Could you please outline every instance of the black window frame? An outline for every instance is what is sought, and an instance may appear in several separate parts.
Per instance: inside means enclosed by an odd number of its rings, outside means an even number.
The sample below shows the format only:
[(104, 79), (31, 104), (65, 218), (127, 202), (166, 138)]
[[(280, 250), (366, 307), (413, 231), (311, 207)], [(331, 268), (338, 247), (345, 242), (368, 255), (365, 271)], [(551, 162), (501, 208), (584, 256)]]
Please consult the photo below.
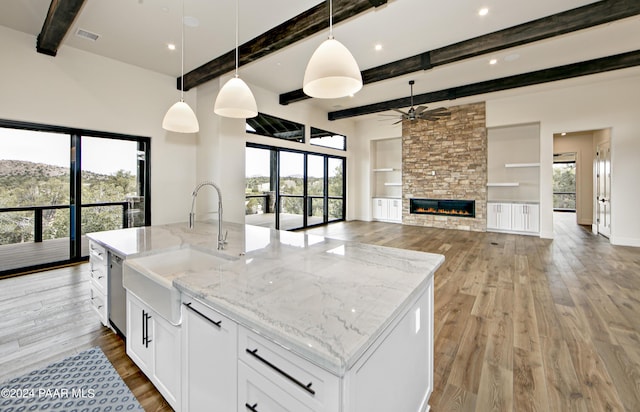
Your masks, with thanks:
[(20, 273), (28, 273), (53, 267), (87, 261), (89, 256), (82, 256), (82, 193), (81, 162), (82, 150), (81, 145), (82, 137), (94, 137), (138, 142), (138, 152), (142, 148), (145, 153), (145, 160), (138, 160), (138, 168), (144, 172), (144, 178), (138, 183), (141, 185), (140, 190), (145, 199), (144, 216), (144, 226), (151, 226), (151, 138), (147, 136), (140, 136), (86, 129), (52, 125), (31, 122), (0, 119), (0, 128), (23, 130), (70, 135), (70, 150), (72, 154), (70, 161), (70, 200), (69, 204), (71, 229), (70, 238), (70, 250), (69, 259), (30, 266), (0, 271), (0, 279)]

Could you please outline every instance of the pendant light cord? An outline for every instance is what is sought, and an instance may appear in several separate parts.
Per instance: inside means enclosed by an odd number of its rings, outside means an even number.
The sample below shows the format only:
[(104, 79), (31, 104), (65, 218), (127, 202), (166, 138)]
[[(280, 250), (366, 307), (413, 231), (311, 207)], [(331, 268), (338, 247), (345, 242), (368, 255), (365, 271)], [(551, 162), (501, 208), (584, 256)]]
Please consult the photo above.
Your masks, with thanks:
[(184, 101), (184, 0), (182, 2), (182, 8), (181, 31), (181, 80), (180, 78), (181, 84), (181, 101)]
[(235, 18), (236, 22), (235, 43), (236, 46), (235, 51), (235, 78), (239, 77), (238, 72), (238, 59), (239, 61), (238, 52), (239, 45), (238, 47), (239, 39), (239, 20), (238, 16), (239, 12), (238, 13), (239, 5), (239, 0), (236, 0), (236, 11)]
[(333, 17), (332, 0), (329, 0), (330, 4), (330, 18), (329, 23), (330, 21), (330, 26), (329, 39), (333, 39)]

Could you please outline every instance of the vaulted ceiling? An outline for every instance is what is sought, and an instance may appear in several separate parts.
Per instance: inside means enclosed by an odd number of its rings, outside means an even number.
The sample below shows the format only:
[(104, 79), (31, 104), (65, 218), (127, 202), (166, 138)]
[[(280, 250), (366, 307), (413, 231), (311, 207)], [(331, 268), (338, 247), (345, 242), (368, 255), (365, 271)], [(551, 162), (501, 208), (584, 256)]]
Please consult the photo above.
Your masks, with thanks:
[[(452, 92), (492, 84), (504, 86), (518, 80), (531, 79), (534, 73), (538, 81), (554, 80), (567, 75), (581, 75), (639, 65), (640, 49), (640, 3), (636, 0), (606, 0), (598, 2), (579, 0), (541, 0), (534, 2), (515, 2), (511, 0), (461, 1), (439, 2), (422, 0), (334, 0), (336, 21), (334, 36), (349, 48), (370, 81), (373, 74), (386, 73), (379, 81), (371, 82), (352, 98), (323, 100), (315, 99), (311, 103), (328, 112), (330, 118), (348, 117), (387, 109), (389, 105), (408, 106), (408, 79), (416, 80), (414, 90), (424, 103), (457, 97)], [(55, 58), (63, 58), (65, 46), (77, 48), (175, 77), (180, 76), (180, 51), (167, 49), (168, 42), (180, 46), (181, 0), (75, 0), (71, 1), (3, 0), (0, 4), (0, 25), (36, 36), (43, 33), (36, 46), (46, 52), (51, 43), (40, 43), (58, 36), (62, 43)], [(306, 63), (314, 50), (327, 36), (328, 10), (319, 0), (240, 0), (240, 32), (241, 56), (247, 63), (240, 68), (242, 79), (280, 95), (283, 102), (293, 104), (298, 100)], [(208, 78), (202, 76), (203, 70), (215, 76), (228, 70), (229, 53), (235, 46), (235, 1), (184, 0), (185, 16), (185, 69), (187, 86), (191, 77), (195, 85)], [(95, 41), (76, 36), (78, 29), (100, 35)], [(408, 69), (400, 63), (413, 56), (421, 67)], [(70, 21), (69, 33), (59, 35), (59, 24)], [(481, 7), (489, 8), (486, 16), (477, 15)], [(451, 55), (442, 59), (443, 50)], [(78, 16), (72, 16), (74, 5)], [(322, 20), (323, 8), (327, 19)]]

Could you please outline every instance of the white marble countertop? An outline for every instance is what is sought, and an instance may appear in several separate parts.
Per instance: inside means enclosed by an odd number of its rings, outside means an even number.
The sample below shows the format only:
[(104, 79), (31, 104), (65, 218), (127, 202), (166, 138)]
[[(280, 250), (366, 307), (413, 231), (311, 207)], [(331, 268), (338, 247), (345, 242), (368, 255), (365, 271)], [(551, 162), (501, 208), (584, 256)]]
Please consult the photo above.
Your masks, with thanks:
[[(340, 377), (350, 368), (385, 329), (424, 290), (435, 271), (445, 259), (441, 255), (349, 242), (300, 233), (273, 230), (255, 226), (224, 223), (229, 242), (223, 253), (233, 260), (199, 272), (190, 272), (173, 279), (173, 285), (182, 292), (191, 295), (238, 322)], [(198, 222), (192, 232), (183, 224), (177, 224), (89, 234), (90, 238), (129, 258), (195, 245), (201, 250), (215, 250), (217, 225)]]

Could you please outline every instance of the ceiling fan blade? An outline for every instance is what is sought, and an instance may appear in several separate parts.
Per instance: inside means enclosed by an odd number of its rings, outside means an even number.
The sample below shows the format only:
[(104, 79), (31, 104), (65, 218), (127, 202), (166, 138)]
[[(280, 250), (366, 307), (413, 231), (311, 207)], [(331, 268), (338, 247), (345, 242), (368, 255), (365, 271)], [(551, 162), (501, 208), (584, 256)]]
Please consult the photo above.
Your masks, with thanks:
[(396, 117), (400, 117), (396, 114), (378, 114), (378, 116), (383, 116)]
[(391, 124), (394, 125), (400, 123), (404, 120), (402, 119), (399, 120)]
[(392, 109), (392, 110), (402, 114), (402, 115), (406, 116), (410, 115), (408, 113), (398, 109)]
[(427, 109), (427, 106), (418, 106), (415, 111), (416, 114), (419, 114), (423, 112)]
[(439, 107), (439, 108), (432, 109), (427, 112), (430, 113), (451, 113), (449, 112), (448, 112), (447, 108), (443, 107)]

